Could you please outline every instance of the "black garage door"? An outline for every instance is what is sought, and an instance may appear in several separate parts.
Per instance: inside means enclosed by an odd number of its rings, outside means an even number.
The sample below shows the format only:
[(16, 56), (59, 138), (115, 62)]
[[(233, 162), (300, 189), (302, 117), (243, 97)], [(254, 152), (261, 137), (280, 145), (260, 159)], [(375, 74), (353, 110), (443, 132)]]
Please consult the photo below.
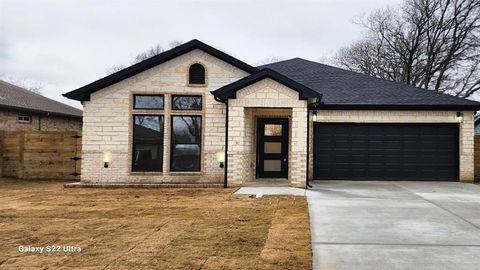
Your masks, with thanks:
[(374, 124), (340, 123), (314, 123), (314, 179), (333, 180), (426, 180), (458, 181), (458, 132), (459, 128), (458, 124)]

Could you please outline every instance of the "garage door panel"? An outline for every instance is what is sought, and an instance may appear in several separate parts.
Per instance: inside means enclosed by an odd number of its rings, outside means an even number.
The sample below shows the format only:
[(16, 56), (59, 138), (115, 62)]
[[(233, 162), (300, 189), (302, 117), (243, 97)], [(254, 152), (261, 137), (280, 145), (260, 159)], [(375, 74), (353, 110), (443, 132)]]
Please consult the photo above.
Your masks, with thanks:
[(314, 130), (314, 179), (373, 180), (437, 180), (454, 181), (458, 179), (458, 124), (391, 124), (315, 123)]

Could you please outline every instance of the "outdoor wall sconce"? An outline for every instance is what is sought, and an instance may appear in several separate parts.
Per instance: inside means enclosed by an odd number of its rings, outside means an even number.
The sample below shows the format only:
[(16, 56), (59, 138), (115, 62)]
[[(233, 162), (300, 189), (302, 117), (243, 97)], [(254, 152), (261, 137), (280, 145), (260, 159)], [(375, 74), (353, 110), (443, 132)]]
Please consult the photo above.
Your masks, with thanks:
[(110, 151), (105, 151), (104, 153), (103, 151), (103, 156), (104, 168), (108, 168), (109, 167), (109, 163), (111, 162), (112, 155)]
[(225, 152), (223, 151), (219, 152), (216, 153), (216, 158), (219, 163), (219, 167), (222, 168), (224, 168), (225, 156)]
[(456, 117), (456, 118), (459, 123), (462, 123), (463, 121), (463, 113), (461, 112), (457, 112)]
[(317, 111), (313, 110), (315, 111), (312, 111), (312, 118), (313, 122), (316, 122), (318, 117), (317, 116)]

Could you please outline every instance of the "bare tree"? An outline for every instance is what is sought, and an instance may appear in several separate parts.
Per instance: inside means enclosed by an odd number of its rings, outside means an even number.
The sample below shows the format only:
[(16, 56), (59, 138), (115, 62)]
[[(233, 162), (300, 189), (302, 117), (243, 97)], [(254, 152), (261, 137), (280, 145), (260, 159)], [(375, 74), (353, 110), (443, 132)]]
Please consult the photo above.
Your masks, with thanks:
[(424, 88), (446, 93), (465, 98), (470, 96), (480, 89), (480, 1), (476, 0), (405, 0), (397, 9), (389, 8), (377, 10), (359, 22), (367, 31), (363, 38), (338, 52), (335, 58), (337, 64), (350, 70), (405, 83)]
[[(131, 61), (131, 65), (141, 62), (147, 59), (157, 55), (165, 51), (165, 49), (159, 44), (157, 44), (153, 46), (142, 52), (137, 54)], [(128, 66), (123, 64), (119, 64), (113, 66), (109, 68), (107, 68), (106, 72), (107, 74), (111, 74), (119, 71), (126, 68)], [(168, 42), (167, 50), (178, 46), (182, 44), (183, 44), (183, 42), (179, 40), (173, 40)]]

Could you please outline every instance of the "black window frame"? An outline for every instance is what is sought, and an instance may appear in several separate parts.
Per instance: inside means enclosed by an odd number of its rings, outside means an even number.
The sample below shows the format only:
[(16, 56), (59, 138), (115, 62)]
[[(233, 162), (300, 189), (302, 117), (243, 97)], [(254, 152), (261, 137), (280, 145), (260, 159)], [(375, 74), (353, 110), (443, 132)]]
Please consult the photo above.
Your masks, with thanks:
[[(203, 110), (203, 96), (201, 95), (187, 95), (173, 94), (175, 95), (171, 95), (171, 110), (174, 111), (197, 111), (199, 112)], [(174, 98), (176, 97), (196, 97), (200, 98), (200, 108), (198, 109), (186, 109), (174, 108)]]
[[(136, 110), (165, 110), (165, 95), (163, 94), (133, 94), (133, 109)], [(163, 104), (162, 108), (137, 108), (136, 105), (136, 97), (139, 96), (157, 96), (162, 97), (163, 101)]]
[[(169, 150), (170, 160), (169, 171), (174, 173), (179, 172), (183, 172), (200, 173), (202, 170), (202, 142), (203, 128), (204, 124), (203, 123), (203, 119), (202, 115), (196, 114), (176, 114), (170, 116), (170, 152)], [(173, 118), (175, 117), (200, 117), (201, 131), (200, 129), (199, 142), (197, 143), (174, 143), (173, 136), (174, 136), (173, 131), (174, 133), (173, 122), (174, 124)], [(173, 159), (174, 145), (177, 145), (175, 144), (194, 145), (198, 145), (199, 149), (198, 167), (198, 171), (184, 170), (174, 170), (172, 169), (173, 163)]]
[[(192, 85), (194, 86), (196, 85), (203, 86), (207, 84), (207, 73), (206, 68), (203, 64), (199, 63), (194, 63), (189, 66), (188, 75), (188, 85)], [(192, 69), (194, 66), (198, 66), (202, 67), (203, 71), (203, 83), (193, 82), (192, 81)]]
[[(138, 173), (149, 172), (158, 173), (162, 173), (163, 171), (164, 159), (165, 147), (164, 149), (165, 135), (165, 115), (163, 114), (134, 114), (136, 113), (132, 114), (132, 121), (133, 125), (132, 132), (132, 141), (131, 146), (132, 144), (131, 161), (131, 172)], [(163, 130), (161, 138), (162, 152), (160, 156), (161, 156), (161, 160), (160, 169), (158, 170), (140, 170), (136, 169), (134, 165), (135, 145), (135, 117), (137, 117), (138, 116), (156, 116), (161, 118), (162, 119), (163, 117), (162, 126), (162, 130)]]

